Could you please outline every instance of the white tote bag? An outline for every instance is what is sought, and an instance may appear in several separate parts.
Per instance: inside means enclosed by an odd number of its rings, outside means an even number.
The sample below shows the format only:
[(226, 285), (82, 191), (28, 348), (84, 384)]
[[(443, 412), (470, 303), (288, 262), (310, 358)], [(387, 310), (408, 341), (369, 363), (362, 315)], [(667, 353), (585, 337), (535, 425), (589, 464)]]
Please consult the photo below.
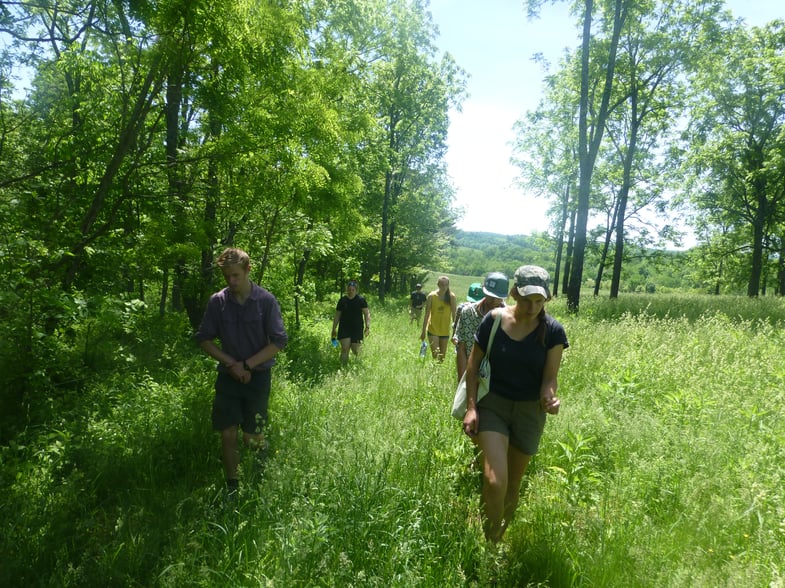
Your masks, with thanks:
[[(478, 378), (479, 381), (477, 395), (477, 403), (488, 393), (491, 373), (490, 363), (488, 359), (493, 341), (501, 319), (502, 310), (500, 310), (495, 318), (491, 331), (486, 352), (479, 367)], [(466, 412), (466, 372), (464, 372), (455, 393), (451, 414), (455, 419), (463, 420)]]

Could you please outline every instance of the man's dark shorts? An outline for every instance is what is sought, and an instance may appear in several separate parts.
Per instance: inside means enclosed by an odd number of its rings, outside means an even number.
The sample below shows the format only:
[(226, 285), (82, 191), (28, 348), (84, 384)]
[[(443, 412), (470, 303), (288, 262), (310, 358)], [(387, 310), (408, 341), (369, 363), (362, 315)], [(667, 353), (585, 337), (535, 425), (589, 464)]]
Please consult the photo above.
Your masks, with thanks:
[(215, 385), (215, 395), (212, 413), (213, 430), (224, 430), (239, 424), (244, 432), (250, 434), (261, 434), (268, 417), (268, 409), (271, 386), (271, 374), (270, 370), (252, 372), (252, 380), (247, 384), (243, 384), (233, 379), (230, 375), (223, 373), (218, 374)]

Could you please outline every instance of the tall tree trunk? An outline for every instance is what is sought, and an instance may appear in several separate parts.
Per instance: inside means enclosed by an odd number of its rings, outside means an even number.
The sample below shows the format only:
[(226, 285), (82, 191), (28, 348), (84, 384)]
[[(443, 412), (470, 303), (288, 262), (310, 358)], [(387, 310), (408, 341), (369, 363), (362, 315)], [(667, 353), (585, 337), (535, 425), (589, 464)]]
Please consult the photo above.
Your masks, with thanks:
[(162, 277), (161, 292), (159, 304), (159, 316), (163, 318), (165, 314), (168, 294), (169, 282), (169, 268), (165, 265), (162, 269)]
[(757, 201), (757, 208), (755, 212), (755, 219), (753, 223), (753, 237), (752, 250), (751, 271), (748, 284), (747, 295), (750, 297), (757, 297), (759, 294), (762, 274), (763, 254), (763, 245), (767, 216), (767, 198), (765, 192), (765, 183), (761, 182), (755, 186)]
[(278, 226), (277, 224), (281, 214), (281, 205), (276, 205), (272, 215), (268, 217), (265, 223), (264, 238), (264, 244), (262, 257), (259, 264), (257, 275), (257, 283), (262, 283), (264, 275), (270, 264), (271, 252), (274, 238), (278, 233)]
[(571, 273), (573, 248), (574, 242), (573, 243), (575, 229), (576, 215), (576, 209), (572, 209), (570, 216), (570, 221), (568, 233), (568, 238), (566, 246), (566, 255), (564, 267), (564, 271), (562, 288), (563, 292), (567, 291), (569, 280)]
[[(139, 90), (129, 118), (125, 126), (121, 131), (115, 149), (95, 191), (91, 205), (82, 220), (80, 227), (80, 239), (71, 249), (72, 256), (62, 281), (63, 290), (69, 290), (78, 273), (81, 264), (85, 249), (102, 231), (95, 231), (95, 225), (100, 213), (104, 210), (106, 202), (117, 175), (125, 158), (136, 141), (139, 132), (152, 105), (152, 97), (157, 94), (162, 81), (159, 77), (160, 56), (156, 56)], [(110, 226), (106, 225), (105, 230)]]
[(610, 222), (608, 222), (605, 233), (605, 237), (601, 251), (593, 294), (596, 298), (599, 294), (599, 293), (610, 246), (610, 242), (616, 222), (618, 211), (618, 200), (614, 204), (612, 216)]
[(379, 276), (379, 293), (378, 291), (379, 300), (383, 302), (385, 298), (386, 288), (385, 280), (387, 263), (387, 240), (389, 228), (389, 218), (391, 205), (393, 176), (393, 170), (388, 170), (385, 175), (385, 186), (383, 199), (381, 233), (380, 251), (379, 268), (378, 272)]
[(611, 283), (610, 298), (614, 299), (618, 297), (622, 269), (625, 240), (625, 229), (626, 211), (631, 183), (632, 171), (637, 145), (637, 139), (641, 122), (639, 116), (638, 91), (634, 81), (630, 95), (630, 113), (631, 127), (627, 150), (624, 160), (622, 185), (619, 192), (616, 222), (616, 242), (614, 256), (614, 265)]
[[(218, 161), (216, 155), (211, 155), (208, 161), (207, 170), (207, 186), (203, 217), (203, 225), (206, 235), (205, 242), (202, 247), (198, 278), (189, 280), (190, 287), (184, 291), (183, 302), (192, 327), (196, 329), (199, 325), (210, 293), (213, 289), (213, 248), (216, 243), (217, 237), (216, 219), (220, 190), (219, 170)], [(207, 117), (208, 141), (215, 142), (219, 141), (222, 133), (222, 125), (221, 120), (214, 106), (208, 110)], [(219, 76), (217, 64), (213, 63), (213, 75)]]
[(609, 106), (616, 62), (616, 56), (621, 29), (626, 17), (626, 0), (614, 0), (614, 21), (601, 100), (593, 125), (594, 135), (589, 134), (588, 116), (591, 106), (589, 102), (590, 81), (589, 76), (589, 65), (593, 0), (586, 0), (585, 6), (581, 64), (581, 79), (579, 121), (579, 167), (580, 173), (574, 247), (571, 270), (567, 292), (567, 307), (569, 312), (577, 313), (579, 309), (580, 294), (583, 278), (583, 270), (587, 240), (587, 232), (590, 202), (591, 182), (595, 164), (609, 112)]
[(567, 230), (567, 222), (569, 210), (569, 201), (571, 181), (565, 187), (564, 194), (562, 198), (558, 233), (557, 234), (557, 246), (555, 264), (555, 271), (552, 284), (553, 290), (552, 294), (554, 297), (558, 296), (559, 288), (559, 283), (562, 258), (565, 246), (565, 234)]
[(387, 259), (385, 281), (387, 291), (393, 291), (392, 271), (395, 256), (394, 249), (396, 226), (396, 221), (390, 222), (389, 235), (389, 243), (387, 255)]
[[(165, 152), (168, 187), (168, 197), (173, 210), (174, 229), (173, 234), (175, 242), (179, 244), (185, 241), (187, 231), (185, 227), (186, 219), (183, 189), (178, 153), (180, 145), (180, 109), (182, 104), (184, 72), (179, 48), (171, 48), (174, 57), (170, 62), (167, 79), (165, 112), (166, 132)], [(172, 307), (176, 312), (183, 311), (183, 298), (187, 273), (186, 267), (187, 261), (181, 254), (174, 262), (174, 267), (172, 289)]]
[(775, 294), (779, 296), (785, 295), (785, 238), (781, 238), (781, 244), (779, 249), (779, 253), (777, 267), (778, 267), (777, 276), (777, 288)]
[(622, 192), (619, 197), (616, 227), (616, 241), (615, 245), (613, 270), (609, 297), (612, 299), (618, 298), (623, 260), (623, 255), (625, 240), (625, 225), (624, 220), (626, 213), (626, 207), (628, 199), (628, 189), (623, 185)]
[(715, 287), (714, 292), (715, 295), (719, 296), (721, 292), (721, 284), (723, 272), (724, 271), (723, 260), (721, 259), (719, 263), (717, 279), (715, 283)]

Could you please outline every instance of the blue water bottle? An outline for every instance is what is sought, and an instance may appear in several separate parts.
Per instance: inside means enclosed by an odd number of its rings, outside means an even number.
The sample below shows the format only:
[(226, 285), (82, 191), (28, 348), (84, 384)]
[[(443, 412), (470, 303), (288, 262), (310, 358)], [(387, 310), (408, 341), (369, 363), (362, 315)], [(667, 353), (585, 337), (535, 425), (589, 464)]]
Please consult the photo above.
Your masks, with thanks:
[(427, 345), (426, 341), (423, 341), (420, 347), (419, 356), (420, 358), (424, 358), (426, 354), (427, 349)]
[(338, 341), (336, 338), (332, 338), (331, 341), (331, 345), (335, 348), (337, 348), (339, 344), (338, 345)]

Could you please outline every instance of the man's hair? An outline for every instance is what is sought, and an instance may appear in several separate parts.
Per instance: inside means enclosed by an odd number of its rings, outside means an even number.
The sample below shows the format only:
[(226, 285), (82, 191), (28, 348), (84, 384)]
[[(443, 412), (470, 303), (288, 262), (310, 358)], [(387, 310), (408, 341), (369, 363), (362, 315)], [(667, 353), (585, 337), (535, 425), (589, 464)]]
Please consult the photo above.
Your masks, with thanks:
[(238, 248), (227, 248), (221, 253), (216, 262), (219, 268), (223, 268), (227, 266), (237, 265), (241, 265), (244, 269), (248, 269), (250, 266), (250, 258), (246, 252)]

